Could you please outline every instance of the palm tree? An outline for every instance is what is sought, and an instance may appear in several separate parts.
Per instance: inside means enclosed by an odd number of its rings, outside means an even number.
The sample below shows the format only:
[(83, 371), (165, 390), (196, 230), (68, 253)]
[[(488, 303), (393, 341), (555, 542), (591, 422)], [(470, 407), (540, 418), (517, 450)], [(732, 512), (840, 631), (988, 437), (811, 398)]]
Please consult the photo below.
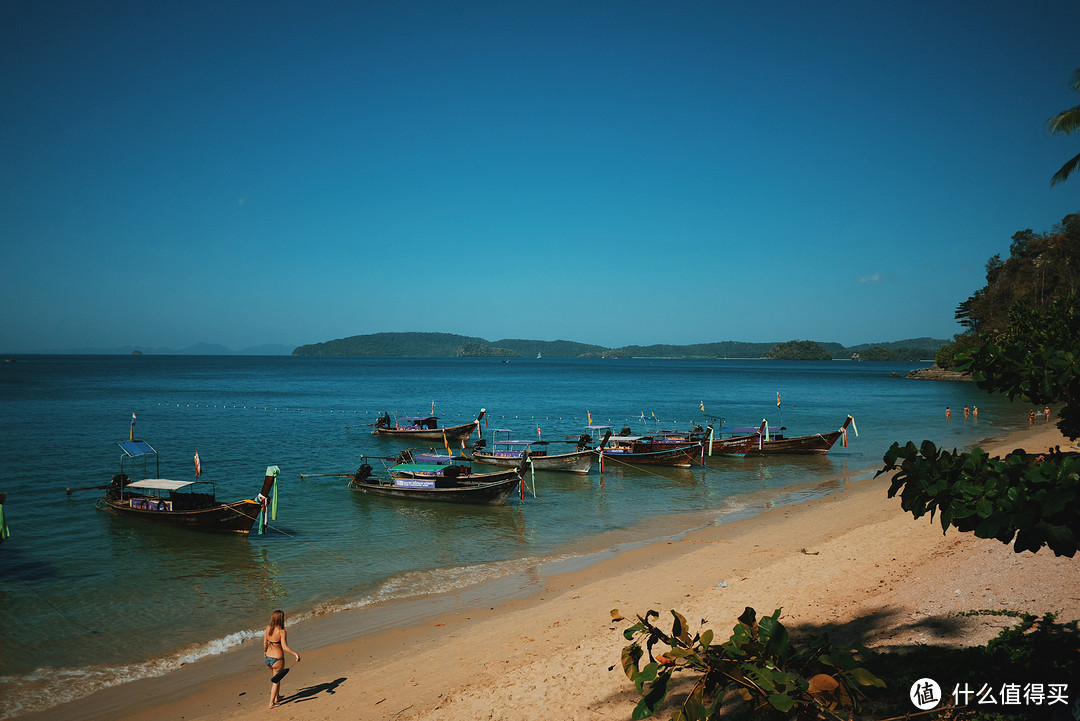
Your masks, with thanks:
[[(1069, 134), (1080, 127), (1080, 105), (1059, 113), (1048, 120), (1048, 128), (1052, 134)], [(1070, 175), (1080, 164), (1080, 153), (1063, 165), (1054, 175), (1051, 182), (1052, 186), (1067, 179)], [(1073, 89), (1080, 92), (1080, 69), (1074, 71), (1071, 83)]]

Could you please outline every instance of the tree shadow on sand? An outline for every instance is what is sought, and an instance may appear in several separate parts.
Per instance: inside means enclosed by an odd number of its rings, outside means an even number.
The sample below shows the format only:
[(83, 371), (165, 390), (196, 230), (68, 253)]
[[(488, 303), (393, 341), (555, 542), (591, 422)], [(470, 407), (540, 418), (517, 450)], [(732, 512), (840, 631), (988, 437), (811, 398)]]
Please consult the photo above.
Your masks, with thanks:
[[(825, 634), (833, 643), (866, 649), (859, 654), (860, 664), (885, 682), (886, 688), (866, 688), (867, 697), (857, 718), (872, 719), (896, 718), (917, 711), (908, 696), (914, 682), (926, 678), (936, 680), (946, 703), (956, 689), (972, 691), (965, 706), (926, 715), (919, 718), (1073, 719), (1080, 708), (1080, 631), (1077, 620), (1057, 621), (1050, 615), (1038, 616), (1015, 611), (972, 611), (965, 614), (916, 617), (883, 607), (844, 623), (785, 622), (794, 647), (803, 647)], [(681, 707), (700, 675), (688, 672), (674, 675), (667, 699), (656, 718), (667, 718)], [(726, 641), (738, 619), (708, 619), (690, 632), (714, 629), (716, 644)], [(628, 720), (640, 698), (628, 678), (626, 691), (611, 695), (601, 703), (625, 706)], [(1051, 684), (1067, 685), (1068, 701), (1050, 704)], [(731, 718), (756, 718), (754, 710), (733, 705)], [(1025, 693), (1033, 685), (1045, 694), (1039, 704)], [(1019, 701), (1006, 703), (1003, 694), (1005, 689), (1018, 689)], [(611, 671), (623, 675), (617, 657)], [(978, 691), (985, 691), (979, 704)], [(657, 645), (654, 654), (665, 650)]]
[(284, 702), (291, 703), (298, 703), (312, 700), (317, 696), (324, 693), (333, 695), (341, 684), (343, 684), (347, 679), (343, 677), (333, 681), (302, 688), (295, 693), (288, 697), (283, 699)]

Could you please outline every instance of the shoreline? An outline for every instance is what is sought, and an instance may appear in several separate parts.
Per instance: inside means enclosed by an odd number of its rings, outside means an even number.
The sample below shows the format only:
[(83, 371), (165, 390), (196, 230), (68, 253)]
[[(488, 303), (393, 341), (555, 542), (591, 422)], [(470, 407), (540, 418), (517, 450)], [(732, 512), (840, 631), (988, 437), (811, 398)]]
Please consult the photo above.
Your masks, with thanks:
[[(784, 623), (793, 631), (805, 623), (854, 621), (870, 612), (891, 621), (877, 624), (872, 645), (916, 642), (931, 631), (924, 620), (943, 613), (1005, 606), (1036, 613), (1060, 611), (1064, 620), (1080, 617), (1080, 602), (1063, 581), (1079, 564), (1048, 552), (1018, 554), (997, 541), (986, 541), (914, 519), (886, 496), (887, 478), (846, 480), (838, 491), (721, 524), (705, 526), (658, 541), (598, 552), (598, 559), (581, 567), (534, 574), (516, 589), (482, 587), (415, 601), (411, 625), (380, 631), (392, 609), (371, 606), (289, 626), (291, 643), (304, 657), (283, 684), (283, 705), (272, 712), (276, 717), (302, 720), (342, 717), (380, 719), (567, 718), (628, 719), (638, 696), (618, 665), (627, 621), (611, 623), (612, 608), (628, 618), (648, 610), (677, 610), (721, 634), (727, 632), (745, 605), (766, 614), (782, 606)], [(268, 682), (256, 638), (225, 654), (190, 664), (163, 677), (134, 681), (67, 704), (14, 718), (150, 721), (159, 717), (247, 721), (267, 714)], [(998, 456), (1022, 446), (1035, 451), (1052, 445), (1073, 446), (1050, 424), (992, 439), (988, 452)], [(982, 643), (997, 632), (986, 620), (973, 620), (963, 640)], [(347, 627), (349, 639), (335, 642)]]

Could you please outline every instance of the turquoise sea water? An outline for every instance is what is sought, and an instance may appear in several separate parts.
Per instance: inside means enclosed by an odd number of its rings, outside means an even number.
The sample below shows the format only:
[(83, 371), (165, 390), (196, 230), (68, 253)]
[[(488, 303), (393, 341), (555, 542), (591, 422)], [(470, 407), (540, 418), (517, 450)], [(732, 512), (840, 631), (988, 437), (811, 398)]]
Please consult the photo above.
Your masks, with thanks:
[[(962, 448), (1026, 425), (1026, 411), (965, 383), (915, 382), (896, 377), (920, 364), (825, 362), (788, 363), (750, 360), (447, 359), (107, 356), (29, 356), (0, 366), (1, 491), (12, 536), (0, 546), (0, 605), (6, 618), (0, 641), (0, 719), (47, 707), (125, 680), (164, 673), (258, 634), (272, 609), (284, 608), (293, 624), (311, 616), (464, 588), (537, 565), (602, 549), (614, 538), (646, 540), (660, 531), (652, 519), (665, 518), (663, 533), (676, 533), (706, 517), (721, 520), (734, 512), (821, 495), (876, 471), (890, 442), (925, 439)], [(714, 459), (703, 468), (639, 470), (611, 464), (586, 476), (537, 473), (533, 494), (502, 508), (411, 503), (362, 495), (347, 488), (345, 479), (299, 474), (353, 472), (364, 456), (394, 456), (401, 446), (370, 434), (370, 425), (380, 413), (427, 414), (433, 404), (443, 426), (469, 421), (486, 407), (489, 431), (505, 427), (528, 439), (540, 428), (546, 441), (578, 436), (589, 420), (640, 431), (689, 427), (722, 417), (727, 426), (757, 425), (763, 417), (793, 436), (835, 430), (850, 412), (859, 432), (823, 458)], [(281, 467), (278, 521), (268, 535), (241, 537), (160, 528), (96, 511), (97, 491), (66, 493), (65, 489), (105, 484), (117, 469), (133, 411), (137, 417), (134, 434), (159, 450), (162, 477), (193, 480), (196, 449), (202, 462), (204, 480), (216, 481), (221, 501), (255, 497), (268, 464)], [(979, 418), (963, 418), (964, 405), (979, 405)]]

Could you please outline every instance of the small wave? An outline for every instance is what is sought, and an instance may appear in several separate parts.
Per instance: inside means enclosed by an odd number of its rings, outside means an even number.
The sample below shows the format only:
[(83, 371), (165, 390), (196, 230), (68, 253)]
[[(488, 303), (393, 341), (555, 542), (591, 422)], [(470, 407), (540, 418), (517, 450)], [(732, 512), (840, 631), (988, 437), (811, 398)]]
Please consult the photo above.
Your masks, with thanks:
[(185, 664), (224, 653), (246, 641), (262, 634), (261, 630), (236, 632), (208, 642), (191, 646), (162, 657), (132, 664), (74, 669), (61, 669), (42, 667), (21, 676), (0, 676), (0, 719), (6, 719), (27, 713), (45, 710), (133, 680), (160, 677), (178, 669)]

